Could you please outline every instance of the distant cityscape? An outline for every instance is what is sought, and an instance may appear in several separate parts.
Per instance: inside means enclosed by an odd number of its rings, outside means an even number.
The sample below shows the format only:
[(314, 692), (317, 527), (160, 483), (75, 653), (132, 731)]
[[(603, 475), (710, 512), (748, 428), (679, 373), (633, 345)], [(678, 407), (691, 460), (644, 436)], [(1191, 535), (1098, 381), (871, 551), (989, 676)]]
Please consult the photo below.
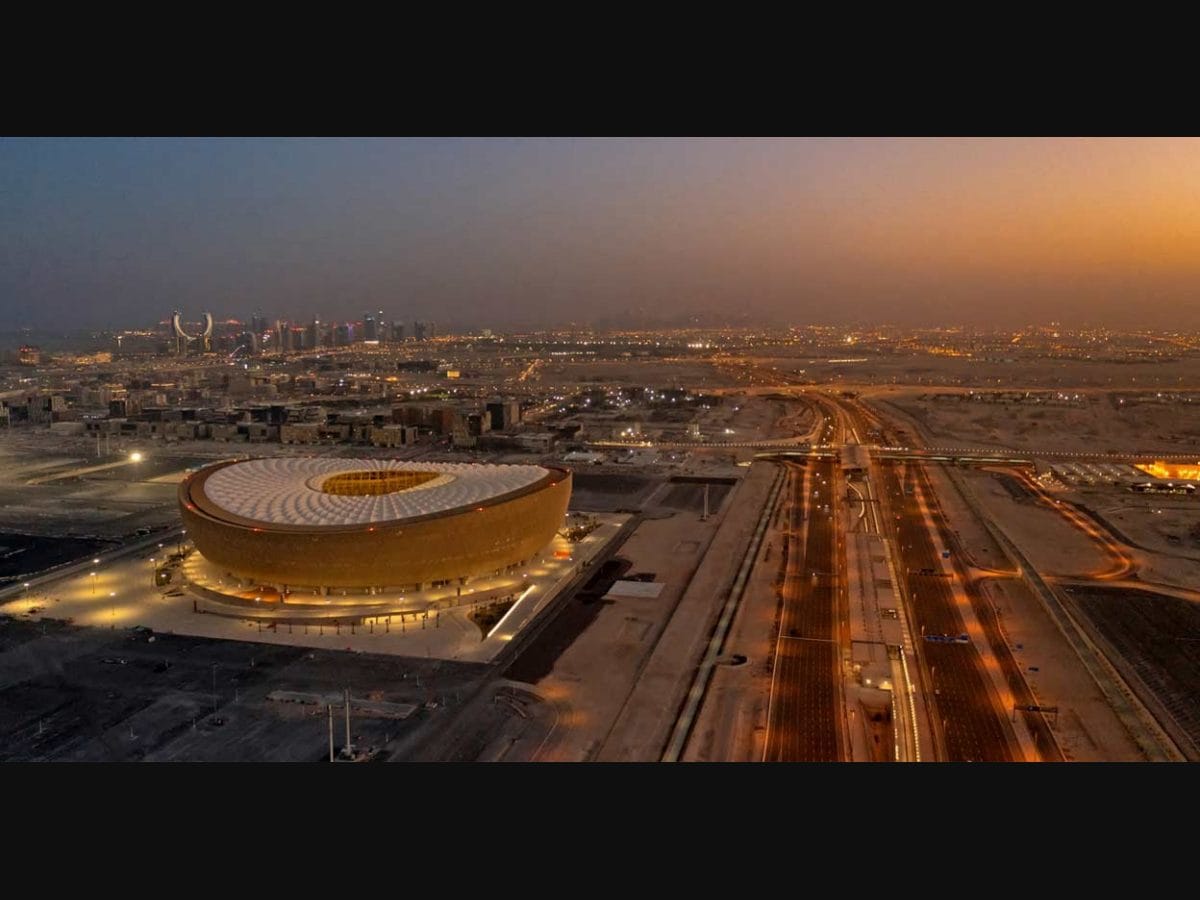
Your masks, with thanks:
[[(9, 367), (0, 380), (0, 426), (49, 425), (61, 432), (181, 439), (312, 442), (340, 437), (347, 441), (416, 443), (418, 430), (469, 446), (492, 431), (511, 431), (520, 414), (498, 412), (504, 399), (481, 405), (493, 390), (516, 393), (515, 403), (538, 410), (541, 421), (556, 420), (555, 397), (537, 394), (531, 377), (545, 366), (640, 359), (704, 363), (737, 374), (748, 384), (817, 385), (826, 375), (750, 362), (745, 356), (768, 355), (790, 360), (808, 359), (834, 379), (887, 383), (887, 372), (870, 372), (873, 363), (924, 355), (1000, 366), (932, 377), (928, 382), (987, 387), (1023, 384), (1026, 376), (1017, 366), (1041, 360), (1126, 364), (1176, 361), (1200, 350), (1200, 336), (1186, 333), (1066, 329), (1057, 325), (1032, 326), (1016, 331), (986, 331), (961, 328), (925, 329), (805, 327), (786, 329), (680, 329), (662, 332), (567, 330), (518, 334), (439, 334), (435, 322), (390, 319), (380, 310), (353, 322), (324, 322), (315, 318), (303, 325), (255, 314), (248, 320), (215, 321), (209, 313), (191, 325), (176, 311), (150, 329), (132, 329), (103, 336), (105, 349), (95, 349), (95, 335), (80, 339), (80, 348), (48, 351), (28, 342), (3, 352), (0, 361)], [(321, 404), (409, 402), (420, 398), (423, 411), (369, 417), (327, 412)], [(1084, 377), (1081, 383), (1102, 386), (1121, 381), (1118, 369), (1104, 376)], [(455, 412), (434, 417), (431, 404), (437, 401)], [(1191, 402), (1191, 393), (1166, 396)], [(1156, 382), (1170, 388), (1171, 378)]]

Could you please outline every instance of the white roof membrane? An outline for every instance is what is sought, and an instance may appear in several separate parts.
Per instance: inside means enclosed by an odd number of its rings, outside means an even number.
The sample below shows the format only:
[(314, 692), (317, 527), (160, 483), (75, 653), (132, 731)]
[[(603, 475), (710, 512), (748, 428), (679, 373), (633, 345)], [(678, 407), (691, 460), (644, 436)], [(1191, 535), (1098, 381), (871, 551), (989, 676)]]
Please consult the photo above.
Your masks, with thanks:
[[(234, 463), (211, 474), (203, 484), (204, 493), (211, 502), (234, 515), (266, 523), (315, 526), (339, 526), (378, 523), (438, 513), (491, 500), (531, 485), (550, 473), (542, 466), (439, 463), (423, 463), (398, 460), (330, 458), (267, 458)], [(318, 488), (327, 477), (341, 473), (373, 470), (401, 470), (439, 473), (439, 477), (409, 489), (380, 495), (354, 496), (325, 493)]]

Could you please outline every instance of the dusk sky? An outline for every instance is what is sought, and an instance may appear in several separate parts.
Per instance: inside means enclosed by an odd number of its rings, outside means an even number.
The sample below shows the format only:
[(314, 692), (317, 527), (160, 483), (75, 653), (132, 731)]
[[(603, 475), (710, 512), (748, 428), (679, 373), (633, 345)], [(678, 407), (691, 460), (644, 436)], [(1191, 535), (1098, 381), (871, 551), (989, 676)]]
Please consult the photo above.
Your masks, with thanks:
[(1046, 322), (1166, 326), (1200, 324), (1200, 139), (494, 139), (48, 140), (0, 139), (0, 328), (145, 326), (179, 307), (190, 322), (204, 310), (227, 317), (357, 318), (367, 309), (461, 326), (505, 328), (703, 313), (736, 321), (1011, 325)]

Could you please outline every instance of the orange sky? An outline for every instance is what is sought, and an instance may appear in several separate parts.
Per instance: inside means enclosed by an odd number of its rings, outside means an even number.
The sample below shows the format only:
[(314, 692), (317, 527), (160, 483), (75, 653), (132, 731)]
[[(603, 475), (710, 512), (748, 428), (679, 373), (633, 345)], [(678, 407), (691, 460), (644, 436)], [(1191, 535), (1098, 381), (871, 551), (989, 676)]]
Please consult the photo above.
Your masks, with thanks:
[(273, 316), (351, 318), (370, 307), (389, 314), (499, 327), (645, 315), (667, 319), (696, 311), (783, 322), (842, 320), (1010, 325), (1049, 318), (1094, 323), (1200, 324), (1200, 139), (969, 139), (108, 140), (0, 141), (0, 247), (0, 316), (6, 321), (132, 324), (158, 320), (177, 305), (243, 317), (256, 307)]

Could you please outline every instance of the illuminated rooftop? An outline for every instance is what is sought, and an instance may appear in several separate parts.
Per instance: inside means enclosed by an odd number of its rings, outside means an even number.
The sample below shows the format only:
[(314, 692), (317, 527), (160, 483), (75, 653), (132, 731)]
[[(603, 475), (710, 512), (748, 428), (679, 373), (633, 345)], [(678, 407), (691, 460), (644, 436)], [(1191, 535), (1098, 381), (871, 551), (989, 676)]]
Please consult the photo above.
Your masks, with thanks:
[(491, 500), (534, 484), (550, 474), (542, 466), (439, 463), (423, 463), (395, 460), (332, 458), (273, 458), (252, 460), (229, 465), (213, 473), (204, 484), (204, 495), (224, 510), (247, 519), (277, 524), (330, 526), (368, 524), (439, 513)]
[(1156, 478), (1172, 480), (1195, 481), (1200, 482), (1200, 462), (1192, 463), (1170, 463), (1162, 461), (1156, 461), (1152, 463), (1137, 464), (1136, 468)]

